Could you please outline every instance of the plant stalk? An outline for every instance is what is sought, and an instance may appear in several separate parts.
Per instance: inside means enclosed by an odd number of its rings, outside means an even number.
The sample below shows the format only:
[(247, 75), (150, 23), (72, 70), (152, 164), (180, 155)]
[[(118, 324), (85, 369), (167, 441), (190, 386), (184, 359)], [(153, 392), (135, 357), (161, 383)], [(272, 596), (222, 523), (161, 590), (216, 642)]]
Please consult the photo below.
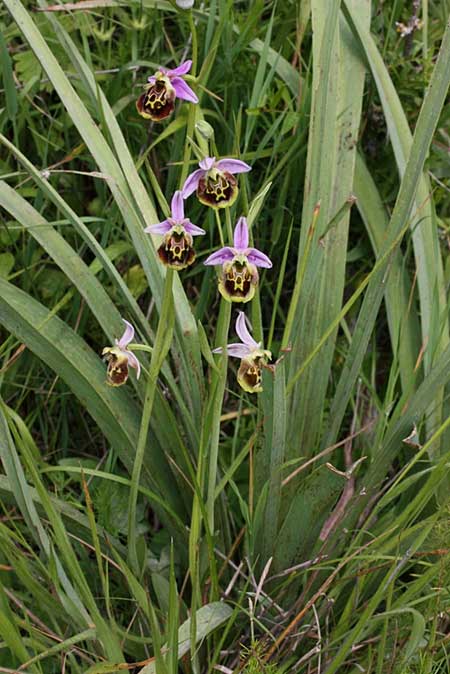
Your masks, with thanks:
[(132, 475), (128, 511), (128, 556), (130, 565), (137, 576), (139, 568), (136, 544), (136, 514), (139, 485), (147, 441), (148, 433), (156, 391), (157, 379), (165, 358), (169, 350), (172, 339), (174, 319), (174, 312), (172, 286), (174, 273), (172, 269), (167, 269), (164, 286), (163, 302), (154, 345), (151, 357), (138, 441)]

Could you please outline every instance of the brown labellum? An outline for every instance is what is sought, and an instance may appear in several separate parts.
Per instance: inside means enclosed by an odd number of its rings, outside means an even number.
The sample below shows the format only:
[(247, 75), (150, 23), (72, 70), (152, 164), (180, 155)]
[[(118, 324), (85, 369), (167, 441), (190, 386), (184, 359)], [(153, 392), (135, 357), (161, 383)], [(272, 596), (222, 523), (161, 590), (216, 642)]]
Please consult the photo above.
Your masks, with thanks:
[(177, 270), (183, 269), (191, 265), (194, 261), (196, 256), (193, 246), (192, 236), (186, 232), (180, 233), (173, 231), (167, 234), (162, 244), (158, 250), (158, 255), (163, 263), (170, 268)]
[(259, 278), (258, 272), (255, 266), (247, 262), (236, 261), (224, 263), (221, 275), (219, 279), (219, 291), (223, 297), (229, 301), (240, 302), (244, 303), (249, 301), (253, 298)]
[(110, 352), (105, 356), (108, 363), (107, 372), (107, 383), (112, 386), (120, 386), (126, 383), (129, 374), (128, 361), (126, 356), (117, 355), (115, 352)]
[(166, 83), (163, 79), (157, 79), (154, 84), (149, 85), (145, 92), (138, 99), (136, 105), (139, 114), (145, 118), (155, 121), (160, 121), (170, 116), (174, 109), (176, 96), (175, 91), (171, 85)]
[(231, 205), (236, 199), (238, 192), (238, 187), (236, 178), (229, 172), (216, 171), (215, 174), (200, 178), (197, 190), (197, 196), (201, 203), (214, 208), (223, 208)]

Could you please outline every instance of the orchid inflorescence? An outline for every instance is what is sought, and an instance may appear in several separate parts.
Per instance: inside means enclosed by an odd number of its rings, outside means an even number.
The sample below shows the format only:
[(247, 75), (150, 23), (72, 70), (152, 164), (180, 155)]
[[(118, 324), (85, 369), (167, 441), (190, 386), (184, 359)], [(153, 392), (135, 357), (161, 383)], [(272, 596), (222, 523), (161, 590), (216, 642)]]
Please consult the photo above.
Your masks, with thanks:
[[(250, 171), (252, 167), (238, 159), (205, 156), (199, 163), (199, 167), (187, 177), (182, 188), (174, 193), (171, 202), (171, 215), (161, 222), (146, 227), (144, 231), (149, 234), (164, 236), (157, 252), (161, 262), (170, 269), (180, 271), (192, 265), (196, 258), (192, 237), (206, 234), (205, 230), (192, 223), (185, 215), (184, 202), (195, 192), (200, 203), (216, 210), (228, 208), (236, 201), (239, 190), (236, 175)], [(249, 227), (245, 217), (241, 215), (235, 226), (232, 245), (222, 247), (208, 256), (204, 264), (210, 266), (219, 266), (218, 291), (227, 302), (248, 303), (254, 296), (259, 280), (258, 268), (272, 268), (272, 263), (268, 256), (256, 248), (249, 246)], [(170, 116), (174, 110), (176, 98), (198, 104), (197, 96), (184, 79), (192, 68), (192, 61), (188, 60), (171, 70), (161, 67), (149, 78), (143, 94), (137, 100), (136, 107), (142, 117), (159, 122)], [(254, 340), (247, 327), (245, 313), (239, 310), (236, 322), (236, 331), (242, 342), (226, 346), (226, 354), (241, 359), (237, 377), (238, 383), (246, 392), (262, 392), (262, 369), (271, 358), (271, 353)], [(115, 339), (115, 346), (104, 348), (103, 355), (108, 362), (107, 381), (111, 386), (119, 386), (127, 381), (129, 366), (136, 369), (138, 379), (140, 372), (139, 361), (128, 347), (134, 336), (134, 328), (125, 320), (127, 327), (120, 340)], [(219, 347), (213, 353), (222, 353), (223, 349)], [(186, 8), (193, 3), (185, 3)]]

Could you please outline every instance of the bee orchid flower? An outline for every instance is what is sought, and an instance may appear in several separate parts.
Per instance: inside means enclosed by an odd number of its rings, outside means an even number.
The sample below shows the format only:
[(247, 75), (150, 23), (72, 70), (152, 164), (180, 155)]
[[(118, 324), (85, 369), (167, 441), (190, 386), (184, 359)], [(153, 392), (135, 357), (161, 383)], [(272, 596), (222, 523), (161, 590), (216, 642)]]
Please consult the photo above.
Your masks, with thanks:
[(159, 234), (164, 235), (164, 240), (158, 250), (159, 259), (168, 267), (177, 270), (181, 270), (191, 265), (195, 259), (195, 254), (192, 237), (205, 234), (204, 230), (190, 222), (189, 218), (185, 218), (183, 196), (181, 191), (176, 191), (173, 196), (171, 204), (171, 217), (155, 225), (148, 226), (144, 231), (148, 233)]
[(135, 369), (137, 379), (139, 379), (141, 371), (140, 363), (134, 354), (127, 347), (133, 341), (135, 332), (134, 327), (126, 320), (122, 319), (126, 327), (122, 336), (119, 340), (115, 339), (115, 345), (112, 347), (105, 347), (102, 352), (102, 355), (108, 364), (107, 371), (107, 383), (112, 386), (120, 386), (126, 383), (129, 373), (129, 366)]
[(170, 116), (174, 109), (176, 97), (193, 103), (198, 103), (198, 98), (194, 92), (188, 85), (182, 77), (190, 71), (192, 64), (192, 60), (183, 61), (177, 68), (171, 70), (161, 67), (154, 75), (149, 77), (144, 93), (138, 99), (136, 105), (138, 111), (141, 116), (152, 121), (160, 121)]
[(215, 209), (227, 207), (233, 204), (237, 197), (238, 193), (238, 186), (235, 174), (251, 171), (251, 167), (243, 161), (230, 158), (226, 158), (216, 161), (216, 157), (206, 157), (199, 164), (200, 168), (193, 172), (186, 180), (183, 187), (183, 195), (185, 199), (195, 191), (200, 202)]
[[(262, 367), (266, 366), (272, 355), (270, 351), (262, 349), (261, 344), (256, 342), (251, 335), (246, 324), (245, 312), (239, 311), (235, 326), (237, 334), (242, 341), (238, 343), (227, 344), (226, 351), (229, 356), (240, 358), (241, 362), (237, 376), (237, 380), (240, 386), (246, 391), (252, 393), (257, 393), (262, 392)], [(215, 353), (222, 353), (222, 348), (220, 347), (212, 351)]]
[(237, 302), (248, 302), (253, 298), (259, 279), (257, 267), (272, 268), (272, 263), (268, 256), (255, 248), (249, 247), (249, 235), (247, 222), (245, 217), (240, 217), (234, 231), (234, 247), (225, 246), (212, 254), (205, 260), (204, 265), (223, 265), (219, 279), (219, 291), (226, 300)]

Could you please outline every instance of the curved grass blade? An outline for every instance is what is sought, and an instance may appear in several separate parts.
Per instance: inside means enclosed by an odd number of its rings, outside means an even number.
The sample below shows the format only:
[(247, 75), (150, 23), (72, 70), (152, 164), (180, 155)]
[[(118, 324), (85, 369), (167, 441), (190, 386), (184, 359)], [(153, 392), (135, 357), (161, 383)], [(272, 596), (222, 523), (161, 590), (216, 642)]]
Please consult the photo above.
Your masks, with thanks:
[[(105, 381), (105, 371), (101, 359), (62, 321), (25, 293), (6, 281), (0, 279), (0, 323), (20, 339), (61, 377), (85, 406), (113, 447), (128, 470), (132, 470), (139, 426), (139, 413), (137, 407), (126, 390), (108, 387)], [(179, 514), (185, 513), (180, 493), (173, 488), (173, 476), (151, 430), (143, 470), (143, 479), (167, 499), (172, 509)], [(154, 504), (163, 519), (167, 522), (167, 514)], [(167, 425), (161, 429), (164, 434), (167, 430)], [(174, 529), (180, 536), (180, 530)], [(172, 528), (173, 522), (168, 520)]]
[(90, 249), (97, 259), (113, 284), (118, 290), (128, 311), (143, 334), (151, 341), (151, 335), (148, 322), (136, 301), (104, 250), (80, 218), (59, 193), (33, 164), (4, 136), (0, 133), (0, 141), (15, 157), (30, 175), (42, 191), (72, 224), (77, 232)]
[[(411, 212), (410, 221), (415, 255), (420, 303), (420, 311), (422, 326), (422, 341), (427, 344), (424, 356), (425, 374), (430, 368), (433, 360), (449, 342), (448, 321), (445, 317), (447, 308), (442, 259), (440, 253), (437, 225), (431, 199), (430, 185), (424, 173), (418, 179), (414, 205)], [(413, 140), (407, 119), (394, 86), (373, 38), (368, 29), (361, 21), (348, 0), (343, 0), (343, 10), (366, 58), (379, 93), (393, 149), (401, 178), (405, 175), (408, 157), (411, 151)], [(427, 93), (431, 92), (432, 84)]]
[[(33, 456), (28, 452), (26, 443), (22, 443), (21, 452), (26, 467), (33, 480), (46, 514), (50, 521), (53, 529), (54, 541), (50, 539), (39, 517), (29, 493), (25, 475), (10, 433), (6, 417), (4, 404), (0, 400), (0, 428), (2, 427), (0, 451), (10, 477), (18, 491), (18, 502), (27, 521), (32, 522), (37, 539), (47, 558), (55, 563), (59, 581), (67, 596), (61, 601), (69, 606), (83, 626), (95, 624), (98, 638), (102, 641), (107, 657), (121, 657), (121, 650), (118, 642), (101, 617), (96, 604), (69, 540), (59, 514), (54, 508), (38, 473)], [(54, 542), (61, 551), (65, 564), (65, 569), (53, 550)]]
[[(411, 212), (413, 208), (417, 187), (421, 178), (425, 159), (443, 106), (450, 82), (450, 70), (448, 66), (450, 55), (450, 22), (446, 29), (430, 85), (421, 109), (415, 132), (411, 151), (384, 242), (378, 258), (379, 261), (395, 240), (408, 225)], [(390, 268), (390, 263), (387, 259), (370, 279), (353, 335), (352, 341), (336, 391), (339, 409), (335, 411), (330, 430), (325, 440), (325, 444), (334, 444), (352, 389), (360, 371), (361, 365), (376, 319), (385, 289), (385, 280)], [(293, 379), (298, 378), (298, 372)]]
[[(107, 178), (108, 185), (121, 212), (155, 298), (156, 305), (160, 311), (163, 295), (163, 272), (150, 237), (144, 233), (144, 227), (158, 221), (155, 210), (138, 175), (124, 138), (113, 112), (88, 67), (81, 58), (74, 44), (53, 16), (50, 17), (56, 32), (81, 75), (94, 101), (99, 104), (100, 112), (106, 123), (115, 148), (115, 154), (89, 113), (28, 13), (19, 0), (5, 0), (5, 6), (16, 21), (30, 46), (46, 72), (79, 132), (102, 172)], [(177, 315), (177, 328), (176, 333), (179, 344), (177, 354), (184, 364), (184, 385), (189, 389), (185, 399), (200, 416), (200, 394), (202, 390), (201, 357), (196, 334), (196, 324), (178, 277), (173, 285)]]
[[(414, 308), (414, 299), (412, 295), (412, 285), (401, 250), (397, 249), (392, 258), (392, 268), (386, 283), (385, 300), (393, 352), (398, 359), (403, 390), (413, 390), (417, 374), (415, 367), (421, 346), (420, 327), (417, 314)], [(364, 222), (376, 256), (382, 247), (389, 223), (389, 218), (376, 186), (362, 156), (358, 153), (356, 163), (354, 181), (354, 193), (357, 198), (356, 205)]]

